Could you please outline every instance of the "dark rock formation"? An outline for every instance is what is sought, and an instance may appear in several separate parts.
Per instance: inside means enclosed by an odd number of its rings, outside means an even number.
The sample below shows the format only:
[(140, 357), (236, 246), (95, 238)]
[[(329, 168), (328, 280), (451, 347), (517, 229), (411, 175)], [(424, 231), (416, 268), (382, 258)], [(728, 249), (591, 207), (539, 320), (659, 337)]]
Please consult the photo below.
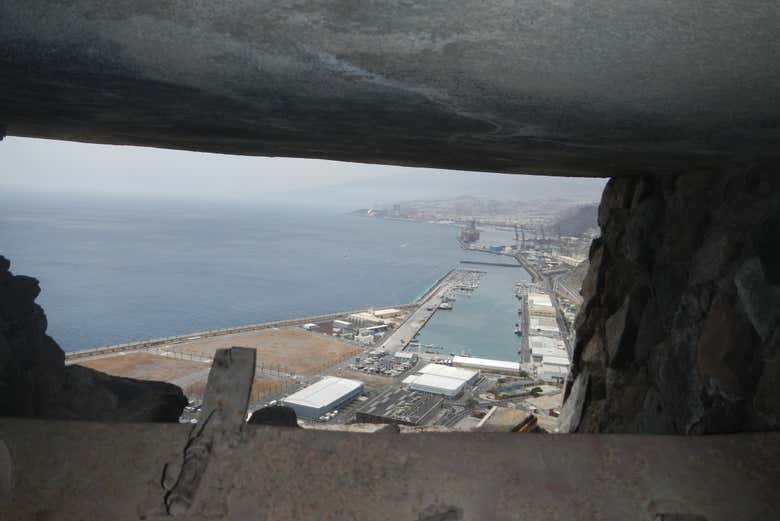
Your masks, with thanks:
[(113, 376), (88, 368), (76, 365), (72, 365), (65, 368), (62, 390), (56, 405), (49, 413), (49, 417), (75, 419), (107, 421), (147, 421), (156, 422), (177, 421), (188, 401), (180, 388), (170, 383), (138, 380)]
[(606, 188), (598, 215), (603, 237), (594, 241), (590, 254), (590, 268), (583, 286), (584, 303), (576, 322), (577, 336), (573, 364), (574, 384), (570, 386), (564, 415), (571, 430), (592, 432), (711, 433), (777, 429), (780, 425), (780, 197), (780, 179), (769, 169), (755, 168), (746, 173), (612, 179)]
[(588, 204), (567, 210), (559, 217), (554, 226), (556, 232), (562, 235), (580, 237), (585, 235), (589, 230), (597, 228), (598, 204)]
[(176, 421), (187, 402), (180, 388), (171, 384), (136, 380), (111, 376), (79, 366), (65, 366), (63, 352), (54, 340), (46, 334), (47, 323), (44, 311), (34, 302), (40, 292), (38, 281), (34, 278), (14, 275), (9, 271), (10, 262), (0, 255), (0, 416), (116, 421)]
[(269, 406), (258, 410), (253, 413), (248, 422), (249, 424), (260, 425), (265, 425), (285, 427), (298, 428), (297, 417), (296, 413), (292, 408), (285, 406)]

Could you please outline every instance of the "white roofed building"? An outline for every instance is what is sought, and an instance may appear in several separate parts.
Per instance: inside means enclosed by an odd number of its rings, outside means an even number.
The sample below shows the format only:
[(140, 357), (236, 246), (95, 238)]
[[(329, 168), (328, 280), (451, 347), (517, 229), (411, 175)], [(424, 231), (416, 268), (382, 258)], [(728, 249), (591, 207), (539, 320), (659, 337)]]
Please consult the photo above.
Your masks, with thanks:
[(432, 374), (462, 380), (468, 383), (473, 382), (478, 377), (479, 373), (478, 371), (432, 363), (419, 370), (419, 373), (424, 374)]
[(531, 332), (542, 332), (559, 334), (560, 333), (556, 318), (551, 317), (541, 316), (529, 316), (529, 328)]
[(533, 348), (531, 352), (532, 359), (534, 363), (541, 363), (549, 357), (564, 358), (568, 361), (568, 352), (562, 349), (552, 348)]
[(570, 363), (567, 356), (545, 356), (543, 359), (543, 364), (548, 365), (555, 365), (562, 366), (568, 368)]
[(535, 335), (528, 336), (528, 344), (531, 350), (542, 348), (565, 350), (565, 344), (561, 338), (557, 338)]
[(443, 395), (449, 398), (454, 398), (461, 394), (467, 383), (465, 380), (427, 373), (428, 374), (419, 374), (408, 376), (403, 381), (404, 384), (408, 385), (411, 390), (435, 394)]
[(480, 358), (460, 356), (454, 356), (452, 362), (453, 366), (469, 368), (487, 371), (487, 372), (505, 374), (518, 375), (520, 371), (520, 366), (519, 362), (513, 362)]
[(388, 308), (386, 309), (376, 310), (373, 312), (374, 316), (382, 319), (386, 319), (396, 317), (400, 315), (401, 311), (395, 308)]
[(556, 311), (549, 296), (545, 294), (535, 293), (529, 293), (527, 297), (527, 307), (529, 316), (539, 316), (556, 317)]
[(552, 307), (553, 305), (549, 296), (549, 295), (542, 293), (528, 293), (527, 299), (529, 304), (540, 306)]
[(552, 383), (561, 384), (566, 381), (569, 371), (568, 365), (566, 366), (543, 363), (537, 369), (537, 377), (544, 381)]
[(472, 384), (478, 376), (480, 372), (472, 370), (431, 363), (420, 369), (418, 374), (412, 375), (407, 377), (402, 381), (412, 390), (443, 395), (449, 398), (457, 397), (462, 392), (466, 385)]
[(282, 400), (283, 404), (294, 409), (297, 415), (301, 417), (315, 419), (349, 401), (361, 393), (363, 389), (363, 383), (356, 380), (327, 376), (317, 382), (304, 388), (290, 395)]

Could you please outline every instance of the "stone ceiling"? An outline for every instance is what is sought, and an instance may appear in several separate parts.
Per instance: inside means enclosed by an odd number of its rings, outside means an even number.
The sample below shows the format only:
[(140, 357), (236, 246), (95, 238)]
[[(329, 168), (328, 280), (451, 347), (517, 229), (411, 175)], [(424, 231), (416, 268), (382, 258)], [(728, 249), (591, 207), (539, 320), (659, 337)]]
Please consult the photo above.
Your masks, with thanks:
[(207, 0), (73, 0), (68, 2), (0, 0), (0, 131), (14, 135), (252, 155), (308, 157), (351, 161), (518, 173), (601, 176), (721, 169), (729, 164), (772, 158), (780, 148), (780, 4), (773, 1), (734, 2), (721, 0), (683, 2), (667, 0), (576, 2), (572, 0), (465, 1), (433, 0), (427, 2)]

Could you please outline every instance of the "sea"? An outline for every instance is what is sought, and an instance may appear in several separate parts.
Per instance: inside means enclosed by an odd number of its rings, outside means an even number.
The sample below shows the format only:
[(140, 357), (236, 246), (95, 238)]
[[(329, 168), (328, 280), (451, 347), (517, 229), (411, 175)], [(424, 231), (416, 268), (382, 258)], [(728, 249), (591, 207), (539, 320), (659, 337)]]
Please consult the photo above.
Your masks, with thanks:
[[(450, 269), (461, 267), (460, 260), (507, 260), (490, 254), (463, 252), (456, 241), (458, 229), (450, 225), (369, 218), (330, 208), (309, 205), (168, 200), (66, 195), (0, 194), (0, 253), (10, 260), (13, 273), (37, 277), (42, 290), (37, 300), (48, 316), (48, 333), (67, 351), (214, 329), (342, 311), (409, 303), (423, 294)], [(516, 361), (517, 340), (512, 330), (517, 319), (514, 283), (529, 278), (523, 269), (479, 266), (487, 272), (474, 295), (455, 303), (454, 311), (437, 313), (420, 336), (423, 342), (447, 345), (454, 352)], [(511, 241), (512, 233), (492, 229), (482, 237), (496, 243)]]

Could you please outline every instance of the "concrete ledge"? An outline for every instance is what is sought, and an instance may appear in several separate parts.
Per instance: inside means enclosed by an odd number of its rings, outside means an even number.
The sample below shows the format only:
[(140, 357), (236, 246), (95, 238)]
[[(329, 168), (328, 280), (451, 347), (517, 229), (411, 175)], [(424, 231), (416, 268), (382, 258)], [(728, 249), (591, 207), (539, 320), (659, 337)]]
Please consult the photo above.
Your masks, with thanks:
[[(431, 434), (406, 435), (382, 434), (371, 435), (245, 426), (234, 449), (209, 462), (198, 494), (207, 496), (210, 511), (186, 518), (302, 520), (306, 519), (415, 520), (423, 519), (474, 520), (509, 519), (566, 520), (652, 520), (656, 514), (696, 514), (710, 521), (742, 519), (778, 519), (780, 499), (776, 492), (780, 477), (780, 433), (750, 434), (691, 437), (604, 435)], [(148, 507), (160, 499), (163, 463), (181, 455), (190, 427), (186, 425), (85, 423), (3, 419), (0, 423), (0, 438), (10, 453), (13, 489), (0, 506), (0, 520), (151, 519)]]

